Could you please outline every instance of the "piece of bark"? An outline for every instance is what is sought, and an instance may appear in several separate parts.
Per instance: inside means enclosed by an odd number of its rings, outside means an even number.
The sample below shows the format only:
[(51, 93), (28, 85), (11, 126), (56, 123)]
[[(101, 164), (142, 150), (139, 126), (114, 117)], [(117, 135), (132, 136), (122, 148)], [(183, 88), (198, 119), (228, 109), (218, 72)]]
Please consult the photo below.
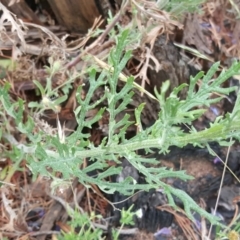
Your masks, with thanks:
[(110, 6), (108, 2), (108, 0), (101, 1), (87, 0), (48, 0), (49, 3), (54, 13), (59, 24), (64, 26), (70, 31), (76, 32), (80, 32), (84, 33), (88, 31), (88, 29), (92, 27), (93, 24), (95, 19), (101, 15), (103, 16), (105, 7), (106, 7)]

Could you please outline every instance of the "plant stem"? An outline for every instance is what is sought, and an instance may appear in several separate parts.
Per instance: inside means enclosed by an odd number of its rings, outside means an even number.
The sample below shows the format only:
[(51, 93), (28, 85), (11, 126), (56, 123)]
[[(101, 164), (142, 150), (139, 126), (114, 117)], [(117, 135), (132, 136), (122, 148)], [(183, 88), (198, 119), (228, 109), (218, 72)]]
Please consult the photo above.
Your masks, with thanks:
[[(141, 149), (156, 148), (161, 149), (164, 145), (166, 148), (166, 144), (170, 146), (171, 145), (182, 147), (190, 143), (197, 143), (202, 144), (213, 141), (216, 141), (220, 139), (225, 139), (231, 137), (233, 132), (240, 131), (240, 120), (232, 120), (231, 124), (227, 124), (224, 127), (224, 122), (215, 124), (208, 129), (194, 133), (186, 134), (183, 136), (172, 136), (170, 140), (163, 136), (157, 138), (142, 140), (137, 140), (133, 142), (129, 142), (124, 144), (115, 144), (111, 145), (106, 148), (85, 150), (77, 151), (75, 153), (75, 157), (83, 158), (90, 157), (95, 157), (108, 154), (121, 154), (125, 152), (134, 151)], [(26, 153), (35, 153), (35, 148), (26, 146), (22, 144), (18, 144), (16, 140), (6, 134), (2, 135), (12, 144)], [(49, 156), (56, 157), (58, 156), (58, 153), (52, 150), (46, 150), (46, 152)]]

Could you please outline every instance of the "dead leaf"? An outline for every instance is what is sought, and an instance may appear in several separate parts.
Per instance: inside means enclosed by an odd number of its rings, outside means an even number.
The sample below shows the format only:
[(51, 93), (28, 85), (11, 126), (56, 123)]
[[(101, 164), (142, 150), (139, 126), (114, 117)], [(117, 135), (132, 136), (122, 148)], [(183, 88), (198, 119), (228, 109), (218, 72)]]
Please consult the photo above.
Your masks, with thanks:
[(2, 189), (2, 194), (1, 194), (3, 206), (3, 217), (4, 215), (7, 219), (8, 217), (9, 222), (2, 227), (0, 228), (1, 230), (10, 231), (15, 231), (14, 223), (17, 218), (17, 216), (15, 212), (11, 207), (13, 200), (11, 200), (7, 199), (7, 198), (3, 190)]

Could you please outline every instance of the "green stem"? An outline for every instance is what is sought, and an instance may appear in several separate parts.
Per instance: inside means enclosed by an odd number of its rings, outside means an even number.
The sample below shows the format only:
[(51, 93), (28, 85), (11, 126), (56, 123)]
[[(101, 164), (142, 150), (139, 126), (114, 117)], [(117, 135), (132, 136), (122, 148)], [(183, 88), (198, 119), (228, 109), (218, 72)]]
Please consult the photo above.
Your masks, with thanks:
[[(103, 149), (94, 149), (78, 151), (75, 152), (75, 157), (81, 158), (96, 157), (102, 156), (108, 154), (123, 154), (124, 152), (135, 151), (140, 149), (157, 148), (161, 149), (163, 147), (167, 145), (171, 146), (175, 145), (176, 146), (182, 147), (190, 143), (197, 143), (201, 144), (222, 139), (226, 139), (232, 136), (231, 133), (233, 132), (240, 131), (240, 120), (234, 120), (229, 124), (225, 124), (228, 126), (224, 126), (225, 121), (214, 125), (207, 129), (194, 133), (186, 134), (183, 136), (172, 136), (171, 139), (167, 139), (164, 135), (157, 138), (142, 140), (143, 141), (137, 140), (135, 142), (131, 142), (123, 144), (116, 144), (112, 145), (107, 148)], [(12, 144), (26, 153), (35, 153), (35, 147), (29, 147), (23, 144), (20, 144), (11, 136), (5, 133), (4, 137)], [(50, 156), (55, 158), (58, 157), (58, 153), (54, 151), (50, 150), (46, 150), (46, 153)]]
[[(172, 137), (171, 139), (166, 139), (166, 136), (162, 136), (158, 138), (150, 139), (139, 141), (131, 142), (124, 144), (117, 144), (109, 146), (107, 149), (95, 149), (80, 151), (76, 151), (75, 156), (82, 158), (91, 157), (95, 157), (107, 154), (120, 154), (125, 152), (134, 151), (141, 149), (153, 148), (157, 148), (161, 149), (166, 143), (172, 146), (173, 145), (182, 147), (190, 143), (197, 143), (201, 144), (222, 139), (226, 139), (230, 137), (232, 131), (240, 131), (240, 120), (236, 120), (230, 123), (228, 127), (224, 126), (224, 122), (216, 124), (208, 129), (194, 133), (187, 134), (184, 136), (179, 137), (179, 136)], [(54, 153), (54, 155), (58, 153)]]

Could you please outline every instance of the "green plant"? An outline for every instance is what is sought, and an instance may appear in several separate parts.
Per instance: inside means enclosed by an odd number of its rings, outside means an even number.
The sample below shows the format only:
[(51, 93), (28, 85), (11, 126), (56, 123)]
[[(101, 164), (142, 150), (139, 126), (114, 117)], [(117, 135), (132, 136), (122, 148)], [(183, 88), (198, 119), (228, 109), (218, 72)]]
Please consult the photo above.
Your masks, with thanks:
[[(168, 152), (169, 147), (174, 145), (180, 147), (190, 144), (201, 146), (208, 146), (208, 142), (215, 141), (224, 145), (229, 138), (239, 139), (240, 127), (240, 96), (237, 100), (233, 113), (229, 113), (224, 117), (220, 117), (208, 128), (199, 132), (192, 126), (188, 133), (182, 131), (180, 125), (184, 123), (191, 126), (192, 121), (203, 115), (204, 109), (194, 109), (200, 106), (209, 106), (213, 103), (219, 101), (221, 97), (214, 99), (209, 98), (212, 92), (226, 94), (236, 89), (234, 87), (222, 89), (221, 84), (233, 75), (238, 73), (240, 69), (240, 63), (235, 63), (227, 70), (222, 72), (216, 79), (211, 80), (218, 69), (219, 63), (215, 63), (205, 76), (202, 72), (191, 78), (189, 85), (183, 84), (173, 90), (169, 97), (165, 97), (170, 81), (164, 83), (160, 92), (155, 91), (158, 100), (155, 104), (160, 104), (161, 108), (158, 120), (150, 127), (144, 130), (141, 125), (140, 116), (144, 106), (140, 105), (135, 111), (136, 121), (140, 130), (136, 136), (130, 139), (125, 138), (126, 129), (131, 123), (127, 113), (120, 121), (116, 122), (116, 115), (126, 109), (133, 96), (134, 80), (133, 76), (128, 78), (124, 87), (119, 92), (117, 85), (119, 76), (131, 56), (131, 51), (125, 51), (128, 41), (128, 30), (124, 30), (119, 35), (116, 46), (111, 52), (108, 61), (112, 71), (102, 70), (98, 77), (94, 68), (88, 68), (89, 86), (85, 99), (81, 98), (82, 85), (78, 89), (76, 95), (79, 105), (75, 112), (78, 126), (75, 132), (63, 140), (59, 136), (49, 134), (43, 130), (39, 129), (32, 116), (28, 116), (27, 121), (23, 122), (24, 102), (20, 99), (13, 103), (8, 92), (11, 85), (6, 83), (4, 87), (0, 89), (0, 109), (2, 120), (1, 137), (12, 145), (12, 150), (4, 151), (3, 155), (11, 155), (12, 159), (27, 159), (28, 166), (35, 175), (40, 174), (55, 178), (55, 172), (62, 172), (62, 178), (68, 180), (77, 176), (80, 182), (88, 188), (94, 183), (103, 191), (109, 193), (119, 192), (126, 195), (131, 195), (136, 191), (162, 188), (167, 196), (171, 206), (176, 207), (172, 195), (178, 197), (183, 203), (187, 215), (193, 220), (192, 212), (196, 211), (213, 223), (218, 223), (216, 218), (199, 207), (187, 194), (164, 183), (162, 179), (169, 177), (179, 178), (183, 180), (193, 179), (183, 171), (176, 171), (156, 168), (147, 166), (159, 163), (154, 159), (147, 159), (136, 154), (135, 150), (142, 149), (149, 151), (153, 148), (157, 148), (159, 152)], [(146, 184), (137, 184), (130, 177), (121, 182), (108, 182), (108, 177), (120, 173), (122, 167), (109, 167), (106, 160), (110, 159), (118, 162), (124, 156), (146, 179)], [(89, 140), (89, 134), (83, 132), (83, 128), (89, 128), (100, 119), (104, 111), (109, 111), (109, 132), (107, 137), (103, 139), (100, 145), (96, 147)], [(85, 121), (86, 113), (97, 106), (102, 100), (107, 100), (108, 104), (107, 108), (101, 108), (94, 118), (89, 121)], [(28, 141), (24, 143), (17, 141), (12, 134), (12, 126), (7, 122), (10, 117), (16, 129), (21, 133), (26, 134)], [(105, 93), (99, 101), (91, 103), (91, 97), (100, 86), (105, 86)], [(178, 94), (182, 89), (188, 87), (188, 92), (186, 100), (180, 100)], [(203, 79), (198, 91), (194, 91), (198, 79)], [(90, 159), (91, 165), (81, 168), (86, 158)], [(95, 177), (87, 174), (96, 169), (98, 173)]]
[(157, 4), (161, 10), (162, 9), (163, 9), (170, 13), (175, 17), (177, 16), (179, 19), (179, 16), (183, 16), (185, 12), (186, 13), (187, 13), (199, 11), (199, 5), (200, 5), (207, 1), (205, 0), (196, 0), (198, 1), (187, 0), (181, 1), (181, 4), (179, 4), (179, 1), (175, 0), (170, 0), (172, 1), (166, 0), (157, 0)]
[[(71, 87), (70, 83), (72, 83), (76, 78), (80, 76), (80, 73), (76, 76), (72, 77), (69, 78), (67, 82), (64, 82), (64, 84), (57, 87), (58, 88), (53, 88), (52, 83), (52, 78), (55, 74), (59, 72), (63, 64), (59, 61), (54, 61), (52, 57), (48, 59), (50, 67), (46, 67), (46, 71), (49, 75), (46, 80), (46, 87), (44, 88), (41, 84), (41, 83), (35, 80), (33, 80), (34, 83), (37, 87), (42, 99), (40, 103), (36, 102), (30, 102), (28, 105), (29, 108), (33, 108), (39, 114), (49, 109), (54, 111), (55, 112), (59, 112), (59, 105), (66, 101), (68, 97), (69, 90)], [(61, 88), (65, 95), (59, 96), (57, 89)]]
[(237, 215), (231, 222), (229, 225), (223, 228), (220, 227), (220, 226), (216, 228), (216, 238), (217, 240), (221, 240), (226, 239), (235, 240), (239, 239), (240, 228), (240, 224), (239, 221), (240, 215)]
[(119, 238), (119, 236), (123, 227), (127, 225), (134, 225), (134, 223), (133, 218), (136, 213), (135, 212), (131, 212), (131, 211), (133, 207), (133, 205), (127, 210), (123, 209), (122, 211), (121, 209), (121, 217), (120, 221), (121, 225), (119, 229), (118, 230), (114, 230), (113, 228), (112, 235), (113, 233), (113, 238), (114, 240), (118, 240)]
[[(101, 226), (102, 228), (106, 228), (106, 227), (100, 224), (95, 224), (96, 220), (98, 221), (102, 219), (102, 215), (97, 215), (93, 212), (89, 215), (80, 208), (78, 209), (73, 210), (69, 205), (65, 203), (66, 208), (68, 213), (71, 218), (72, 219), (68, 222), (71, 227), (70, 231), (66, 233), (63, 233), (63, 236), (59, 236), (58, 240), (65, 239), (63, 240), (88, 239), (97, 240), (102, 239), (103, 231), (98, 227), (96, 226)], [(124, 226), (129, 225), (134, 225), (134, 223), (133, 218), (136, 213), (131, 211), (133, 207), (133, 204), (128, 210), (124, 210), (124, 208), (121, 212), (121, 220), (120, 218), (121, 225), (119, 229), (114, 229), (113, 227), (112, 231), (113, 239), (115, 240), (119, 239), (119, 236)], [(75, 232), (75, 229), (81, 229), (77, 232)]]
[[(70, 217), (71, 217), (71, 221), (69, 221), (69, 223), (72, 229), (68, 232), (67, 233), (63, 233), (63, 236), (61, 236), (57, 239), (68, 240), (76, 240), (87, 239), (98, 240), (103, 239), (102, 236), (103, 232), (100, 228), (95, 227), (92, 221), (101, 218), (101, 216), (97, 215), (96, 216), (94, 212), (89, 215), (83, 211), (75, 210), (74, 210), (68, 206), (67, 205), (67, 210)], [(79, 228), (80, 229), (76, 234), (75, 229)]]

